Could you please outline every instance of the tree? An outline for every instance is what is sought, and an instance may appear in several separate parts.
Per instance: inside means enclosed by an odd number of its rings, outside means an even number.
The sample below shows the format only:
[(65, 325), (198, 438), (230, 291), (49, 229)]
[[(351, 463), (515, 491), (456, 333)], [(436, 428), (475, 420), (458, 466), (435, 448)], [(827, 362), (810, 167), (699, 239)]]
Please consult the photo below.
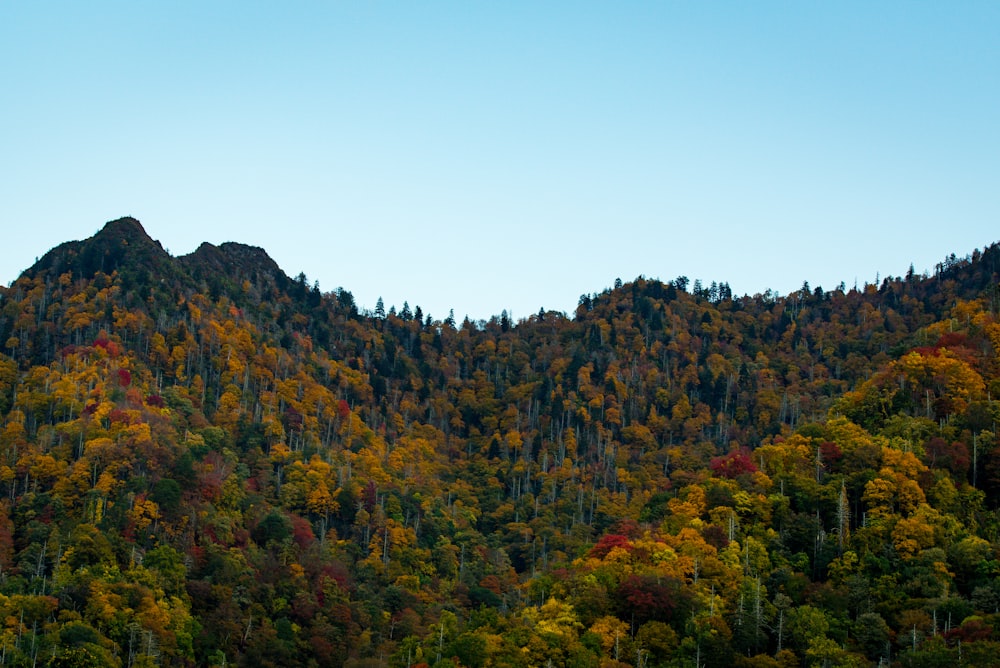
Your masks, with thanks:
[(873, 661), (888, 657), (890, 653), (890, 641), (893, 633), (880, 614), (873, 612), (860, 614), (854, 624), (853, 633), (854, 640), (866, 656)]
[(828, 619), (822, 610), (809, 605), (802, 606), (788, 610), (786, 615), (787, 619), (786, 623), (789, 640), (789, 644), (802, 655), (816, 642), (825, 640), (830, 627)]

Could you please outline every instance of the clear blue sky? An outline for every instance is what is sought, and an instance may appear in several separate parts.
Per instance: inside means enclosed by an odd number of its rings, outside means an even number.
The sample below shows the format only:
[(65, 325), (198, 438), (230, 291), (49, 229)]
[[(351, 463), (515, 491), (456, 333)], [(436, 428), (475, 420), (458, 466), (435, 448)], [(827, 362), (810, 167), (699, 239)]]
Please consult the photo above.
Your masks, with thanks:
[(1000, 238), (1000, 2), (593, 2), (172, 2), (43, 2), (0, 3), (0, 281), (6, 285), (54, 244), (91, 236), (108, 220), (131, 214), (175, 256), (191, 252), (202, 242), (238, 241), (265, 248), (289, 276), (304, 272), (326, 291), (345, 286), (362, 306), (418, 304), (435, 317), (486, 318), (507, 308), (517, 319), (546, 308), (572, 312), (579, 296), (637, 276), (728, 281), (736, 294), (797, 290), (804, 281), (826, 288), (931, 268), (948, 253), (963, 255)]

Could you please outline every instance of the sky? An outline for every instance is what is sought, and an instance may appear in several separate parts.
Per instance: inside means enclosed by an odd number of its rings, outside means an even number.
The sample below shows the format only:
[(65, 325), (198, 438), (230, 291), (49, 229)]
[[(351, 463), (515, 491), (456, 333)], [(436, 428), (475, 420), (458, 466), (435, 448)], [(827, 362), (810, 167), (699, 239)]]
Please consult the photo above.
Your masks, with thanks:
[(264, 248), (290, 277), (303, 273), (323, 290), (350, 289), (360, 307), (418, 305), (435, 319), (488, 318), (505, 310), (518, 320), (544, 309), (572, 313), (580, 297), (637, 277), (726, 281), (737, 295), (874, 282), (879, 277), (929, 270), (951, 252), (961, 257), (1000, 239), (1000, 3), (990, 2), (405, 2), (56, 2), (0, 3), (0, 283), (8, 284), (52, 246), (92, 236), (108, 221), (130, 214), (174, 256), (192, 252), (203, 242), (235, 241)]

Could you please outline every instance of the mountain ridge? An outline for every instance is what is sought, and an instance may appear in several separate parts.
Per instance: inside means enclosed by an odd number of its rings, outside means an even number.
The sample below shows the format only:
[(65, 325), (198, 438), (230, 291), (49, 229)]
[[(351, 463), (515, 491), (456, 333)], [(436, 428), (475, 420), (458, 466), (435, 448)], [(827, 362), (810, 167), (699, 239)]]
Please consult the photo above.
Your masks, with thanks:
[[(126, 256), (124, 250), (131, 244), (143, 250), (129, 249), (129, 269), (148, 278), (145, 271), (155, 269), (183, 282), (189, 290), (195, 285), (190, 279), (203, 284), (214, 279), (216, 283), (227, 283), (230, 294), (234, 292), (232, 281), (261, 278), (271, 289), (286, 290), (293, 281), (261, 247), (233, 241), (224, 242), (218, 246), (203, 241), (194, 252), (177, 256), (170, 255), (159, 242), (152, 239), (138, 220), (130, 216), (109, 221), (93, 236), (85, 240), (64, 242), (49, 251), (22, 274), (31, 277), (43, 272), (58, 274), (64, 268), (70, 268), (78, 277), (89, 278), (98, 271), (109, 273), (119, 269)], [(892, 284), (926, 285), (926, 279), (956, 280), (969, 296), (975, 294), (1000, 274), (1000, 243), (995, 243), (959, 259), (953, 253), (935, 266), (934, 276), (917, 276), (910, 272), (906, 278), (887, 276), (874, 288), (880, 293), (893, 289)], [(737, 297), (730, 294), (729, 299), (771, 299), (802, 298), (802, 290), (783, 295), (769, 292), (762, 295)], [(688, 278), (683, 276), (671, 281), (648, 279), (641, 275), (636, 280), (659, 282), (665, 286), (683, 284), (682, 291), (687, 291)], [(695, 295), (714, 299), (708, 287), (696, 287), (692, 290)], [(597, 297), (600, 293), (583, 293), (580, 303)], [(229, 280), (222, 280), (216, 273), (230, 274)], [(215, 293), (221, 289), (217, 284)]]

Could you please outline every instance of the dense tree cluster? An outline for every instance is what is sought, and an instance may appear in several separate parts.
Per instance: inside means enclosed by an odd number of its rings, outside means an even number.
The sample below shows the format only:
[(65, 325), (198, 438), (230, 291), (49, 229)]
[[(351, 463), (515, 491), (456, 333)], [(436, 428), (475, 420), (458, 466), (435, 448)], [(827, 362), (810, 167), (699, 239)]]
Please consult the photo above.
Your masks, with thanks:
[(123, 218), (90, 239), (57, 247), (0, 295), (0, 666), (714, 666), (992, 666), (1000, 649), (1000, 452), (996, 423), (1000, 410), (1000, 246), (942, 263), (933, 276), (894, 278), (860, 288), (735, 297), (727, 284), (637, 279), (582, 298), (574, 315), (541, 311), (515, 324), (505, 314), (480, 323), (437, 320), (410, 304), (362, 314), (347, 289), (324, 293), (303, 274), (288, 279), (262, 250), (230, 243), (173, 259), (132, 220)]

